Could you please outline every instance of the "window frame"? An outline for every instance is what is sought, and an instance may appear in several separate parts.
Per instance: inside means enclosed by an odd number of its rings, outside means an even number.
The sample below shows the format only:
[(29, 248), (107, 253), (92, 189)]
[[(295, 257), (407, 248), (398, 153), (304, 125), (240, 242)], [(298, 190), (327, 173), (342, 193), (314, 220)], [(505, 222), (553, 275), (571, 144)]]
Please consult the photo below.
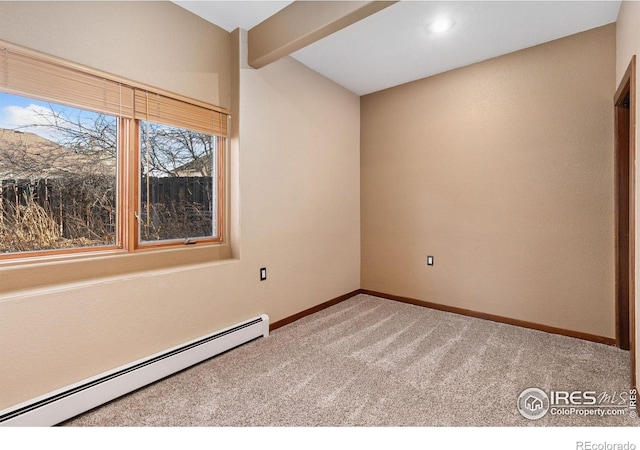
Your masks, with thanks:
[[(123, 207), (124, 197), (121, 198), (122, 186), (124, 186), (124, 177), (121, 161), (126, 156), (127, 148), (127, 136), (123, 136), (121, 124), (130, 121), (109, 113), (116, 121), (117, 132), (116, 165), (116, 179), (115, 183), (116, 191), (116, 230), (114, 244), (108, 244), (79, 247), (68, 247), (52, 249), (31, 250), (16, 252), (0, 253), (0, 264), (6, 261), (21, 261), (27, 259), (58, 256), (66, 257), (71, 256), (85, 256), (96, 253), (111, 253), (125, 250), (129, 248), (121, 237), (126, 234), (125, 229), (121, 225), (122, 216), (121, 211)], [(46, 101), (33, 96), (30, 97), (26, 94), (16, 94), (10, 93), (10, 95), (18, 95), (30, 99), (41, 101)], [(77, 106), (71, 106), (69, 107), (95, 112), (86, 108), (81, 108)], [(69, 106), (59, 102), (55, 104), (62, 106)], [(0, 94), (5, 93), (0, 85)], [(3, 44), (0, 39), (0, 50)]]
[(134, 149), (130, 153), (134, 155), (137, 169), (133, 171), (135, 176), (132, 186), (136, 188), (134, 219), (136, 223), (134, 230), (134, 249), (164, 248), (169, 247), (195, 245), (201, 243), (211, 243), (218, 244), (223, 242), (224, 220), (224, 172), (224, 156), (226, 152), (227, 138), (219, 136), (211, 135), (212, 138), (217, 140), (216, 147), (217, 169), (215, 175), (212, 171), (212, 185), (216, 187), (216, 218), (217, 236), (205, 236), (189, 238), (187, 240), (178, 238), (154, 241), (143, 241), (140, 236), (141, 226), (140, 219), (142, 206), (141, 202), (142, 194), (141, 174), (142, 160), (139, 156), (141, 143), (141, 120), (134, 120), (135, 133), (132, 133), (135, 140), (135, 144)]
[[(227, 173), (226, 163), (229, 143), (228, 130), (231, 111), (208, 103), (114, 75), (0, 40), (0, 92), (61, 104), (115, 116), (117, 121), (116, 198), (116, 237), (114, 245), (103, 245), (57, 249), (31, 250), (20, 252), (0, 253), (0, 262), (22, 260), (29, 258), (52, 257), (71, 257), (75, 255), (143, 252), (162, 249), (222, 244), (226, 242), (226, 223), (227, 201), (226, 197)], [(182, 104), (189, 109), (209, 111), (215, 119), (211, 133), (183, 126), (182, 117), (177, 117), (180, 124), (172, 123), (170, 118), (157, 123), (208, 134), (217, 140), (217, 169), (212, 181), (216, 194), (216, 210), (211, 212), (217, 217), (217, 236), (205, 236), (188, 239), (176, 239), (156, 241), (144, 241), (140, 240), (139, 208), (141, 196), (140, 173), (140, 123), (142, 119), (136, 117), (135, 104), (135, 97), (137, 91), (143, 91), (176, 104)], [(132, 113), (114, 114), (112, 108), (109, 112), (97, 110), (93, 105), (85, 106), (75, 101), (71, 102), (45, 96), (40, 93), (32, 94), (23, 89), (18, 91), (8, 88), (7, 62), (1, 58), (6, 57), (7, 51), (18, 54), (22, 57), (33, 60), (36, 67), (49, 66), (54, 70), (60, 69), (67, 72), (104, 80), (105, 84), (118, 84), (132, 92)]]

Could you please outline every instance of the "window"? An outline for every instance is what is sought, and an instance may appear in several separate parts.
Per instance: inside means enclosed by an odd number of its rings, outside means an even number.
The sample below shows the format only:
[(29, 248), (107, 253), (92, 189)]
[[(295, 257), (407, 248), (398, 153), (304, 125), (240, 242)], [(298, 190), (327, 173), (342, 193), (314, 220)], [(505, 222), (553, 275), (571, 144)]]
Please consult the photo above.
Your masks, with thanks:
[(195, 238), (216, 238), (218, 234), (218, 218), (216, 213), (218, 200), (216, 185), (219, 159), (219, 140), (211, 135), (145, 121), (140, 123), (140, 160), (141, 164), (140, 203), (140, 238), (143, 243), (155, 241), (180, 239), (188, 242)]
[(11, 253), (44, 250), (116, 245), (117, 221), (117, 117), (2, 93), (0, 97), (0, 253)]
[(100, 249), (122, 249), (133, 251), (139, 248), (185, 245), (224, 241), (224, 166), (228, 115), (226, 110), (106, 75), (11, 45), (0, 43), (0, 258), (46, 253), (75, 252)]

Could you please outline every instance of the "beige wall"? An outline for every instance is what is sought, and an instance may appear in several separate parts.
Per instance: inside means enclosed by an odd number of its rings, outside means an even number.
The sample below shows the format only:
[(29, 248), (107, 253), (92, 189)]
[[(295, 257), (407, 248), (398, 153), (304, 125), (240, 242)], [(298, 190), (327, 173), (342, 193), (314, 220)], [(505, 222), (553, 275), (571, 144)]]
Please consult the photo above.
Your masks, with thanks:
[[(47, 37), (36, 43), (49, 53), (82, 63), (102, 62), (99, 68), (187, 95), (226, 106), (238, 103), (237, 94), (224, 100), (229, 85), (238, 86), (237, 80), (223, 82), (223, 73), (239, 72), (240, 113), (233, 113), (241, 134), (232, 136), (230, 179), (233, 208), (233, 254), (240, 257), (232, 260), (175, 265), (172, 253), (157, 255), (151, 270), (139, 271), (132, 259), (91, 258), (83, 265), (94, 277), (65, 278), (68, 282), (38, 287), (23, 276), (0, 295), (0, 410), (18, 403), (262, 313), (276, 321), (359, 288), (360, 229), (359, 220), (359, 98), (288, 57), (261, 70), (231, 70), (230, 57), (220, 63), (216, 51), (231, 53), (231, 35), (199, 20), (174, 5), (120, 2), (94, 6), (72, 2), (54, 6), (60, 22), (45, 22), (44, 6), (31, 3), (17, 5), (0, 2), (0, 37), (28, 47), (47, 23)], [(78, 32), (69, 24), (90, 21), (98, 31), (118, 26), (116, 19), (121, 11), (135, 15), (110, 43), (123, 53), (126, 64), (110, 57), (108, 47), (103, 61), (94, 46), (107, 47), (106, 41), (76, 42)], [(146, 45), (147, 58), (160, 60), (148, 66), (135, 61), (137, 44), (158, 27), (160, 39), (177, 38), (182, 44), (167, 49), (162, 45)], [(0, 264), (0, 280), (14, 279), (22, 271)], [(178, 65), (174, 50), (188, 43), (191, 50)], [(66, 262), (41, 264), (39, 271), (43, 274), (61, 266), (63, 274)], [(259, 282), (259, 267), (268, 267), (268, 281)]]
[(111, 1), (41, 2), (1, 1), (0, 6), (0, 39), (8, 41), (137, 81), (143, 80), (147, 84), (226, 108), (230, 106), (230, 34), (170, 2), (115, 2)]
[[(361, 98), (361, 154), (362, 288), (596, 335), (614, 338), (613, 135), (612, 97), (615, 89), (615, 24), (604, 27), (370, 95)], [(426, 265), (427, 254), (436, 257), (433, 268)]]
[[(621, 7), (617, 22), (616, 59), (616, 87), (620, 83), (631, 60), (632, 56), (640, 54), (640, 2), (623, 1)], [(640, 326), (640, 285), (640, 278), (639, 271), (636, 270), (635, 278), (636, 294), (635, 300), (636, 308), (636, 316), (635, 320), (636, 326), (635, 347), (636, 355), (635, 359), (636, 365), (636, 378), (634, 381), (636, 387), (640, 386), (640, 357), (638, 357), (638, 350), (640, 350), (640, 336), (638, 333)], [(635, 252), (636, 268), (640, 267), (640, 239), (636, 238), (636, 247)], [(635, 208), (636, 235), (638, 233), (640, 221), (640, 208), (636, 202), (636, 209)], [(638, 153), (640, 149), (638, 146), (638, 128), (636, 122), (635, 143), (636, 153), (635, 160), (638, 161)], [(635, 195), (636, 201), (640, 198), (640, 184), (636, 179), (636, 190)], [(636, 178), (640, 173), (636, 165)], [(636, 97), (635, 105), (639, 104)], [(639, 117), (636, 111), (636, 120)], [(639, 86), (638, 79), (635, 84)]]

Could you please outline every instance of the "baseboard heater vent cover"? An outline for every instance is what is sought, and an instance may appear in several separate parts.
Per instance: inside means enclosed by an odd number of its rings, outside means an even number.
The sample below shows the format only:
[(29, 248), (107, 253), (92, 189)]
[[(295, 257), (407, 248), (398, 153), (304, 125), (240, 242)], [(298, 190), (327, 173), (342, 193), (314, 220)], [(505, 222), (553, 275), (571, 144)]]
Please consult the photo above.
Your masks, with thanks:
[(267, 337), (269, 333), (269, 318), (266, 314), (257, 317), (139, 360), (15, 406), (0, 412), (0, 426), (49, 426), (57, 424), (153, 382), (260, 337)]

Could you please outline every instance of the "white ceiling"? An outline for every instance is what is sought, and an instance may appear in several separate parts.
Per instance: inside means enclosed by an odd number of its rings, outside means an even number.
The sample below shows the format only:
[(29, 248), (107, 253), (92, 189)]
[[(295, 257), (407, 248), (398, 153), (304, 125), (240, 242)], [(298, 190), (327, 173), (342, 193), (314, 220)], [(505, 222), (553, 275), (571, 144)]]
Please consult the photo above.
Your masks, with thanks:
[[(357, 94), (362, 95), (436, 74), (614, 22), (619, 10), (621, 1), (401, 1), (338, 32), (292, 54), (294, 58), (328, 78)], [(292, 2), (256, 1), (175, 1), (180, 5), (228, 31), (238, 27), (249, 29)], [(429, 32), (428, 25), (439, 16), (448, 16), (454, 23), (453, 29), (441, 34)]]
[(230, 32), (238, 28), (242, 28), (248, 30), (252, 28), (280, 10), (289, 5), (293, 1), (248, 1), (242, 0), (228, 1), (206, 0), (190, 0), (184, 1), (174, 0), (173, 2), (212, 23)]

